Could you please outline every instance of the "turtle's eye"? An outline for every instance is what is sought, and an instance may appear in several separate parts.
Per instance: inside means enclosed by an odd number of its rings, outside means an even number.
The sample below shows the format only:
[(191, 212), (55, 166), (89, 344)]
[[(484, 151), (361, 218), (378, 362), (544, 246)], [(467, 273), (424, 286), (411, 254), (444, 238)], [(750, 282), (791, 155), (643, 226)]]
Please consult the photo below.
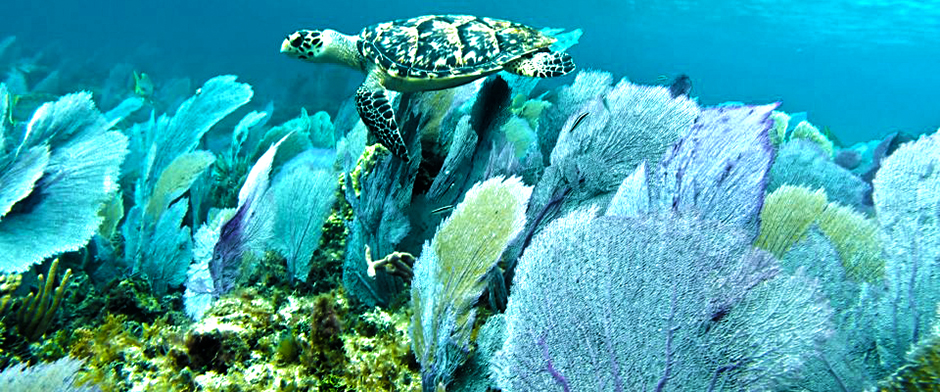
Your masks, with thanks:
[(297, 34), (291, 39), (290, 43), (292, 47), (296, 48), (300, 48), (303, 43), (304, 40), (302, 35), (301, 34)]

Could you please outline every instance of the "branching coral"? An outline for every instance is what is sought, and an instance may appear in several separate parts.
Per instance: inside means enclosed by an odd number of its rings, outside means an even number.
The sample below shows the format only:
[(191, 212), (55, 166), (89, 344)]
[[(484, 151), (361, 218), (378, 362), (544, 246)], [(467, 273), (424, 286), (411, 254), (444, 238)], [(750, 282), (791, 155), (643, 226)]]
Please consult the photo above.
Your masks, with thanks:
[(3, 315), (7, 311), (7, 306), (17, 301), (12, 301), (12, 294), (19, 286), (21, 282), (22, 276), (21, 274), (5, 274), (0, 276), (0, 295), (3, 295), (0, 298), (0, 315)]
[(38, 278), (40, 290), (36, 293), (31, 293), (24, 298), (17, 313), (18, 331), (20, 335), (31, 341), (35, 341), (44, 335), (50, 326), (53, 318), (58, 309), (72, 274), (71, 269), (67, 269), (58, 286), (54, 290), (54, 285), (59, 259), (55, 259), (51, 264), (47, 278), (40, 274)]
[(362, 391), (407, 391), (416, 392), (421, 390), (421, 379), (410, 348), (411, 342), (408, 332), (411, 313), (409, 307), (403, 307), (400, 311), (392, 313), (376, 308), (364, 314), (356, 327), (357, 333), (343, 334), (344, 348), (348, 362), (343, 378), (345, 385), (353, 390)]
[(386, 273), (398, 276), (409, 282), (413, 277), (413, 271), (411, 266), (414, 266), (415, 259), (413, 255), (403, 252), (394, 252), (378, 260), (373, 261), (371, 254), (371, 250), (366, 244), (365, 251), (365, 258), (368, 265), (367, 275), (371, 277), (375, 277), (377, 268), (383, 268)]
[(362, 316), (350, 313), (348, 300), (339, 289), (313, 297), (289, 295), (282, 288), (267, 287), (263, 290), (239, 289), (217, 301), (201, 320), (191, 325), (175, 326), (167, 316), (152, 323), (139, 323), (122, 316), (108, 315), (100, 326), (81, 328), (73, 335), (72, 355), (88, 360), (89, 369), (83, 378), (100, 384), (105, 391), (144, 389), (183, 391), (277, 390), (282, 391), (337, 390), (376, 391), (382, 390), (417, 391), (420, 387), (420, 377), (409, 349), (410, 343), (407, 332), (410, 313), (407, 308), (394, 314), (376, 308)]
[(79, 377), (84, 381), (89, 381), (100, 385), (106, 391), (115, 391), (125, 389), (129, 382), (126, 371), (131, 370), (134, 365), (139, 363), (139, 354), (143, 346), (138, 336), (131, 334), (125, 327), (125, 317), (108, 314), (100, 326), (93, 328), (80, 328), (74, 332), (70, 353), (73, 357), (85, 359), (89, 369)]

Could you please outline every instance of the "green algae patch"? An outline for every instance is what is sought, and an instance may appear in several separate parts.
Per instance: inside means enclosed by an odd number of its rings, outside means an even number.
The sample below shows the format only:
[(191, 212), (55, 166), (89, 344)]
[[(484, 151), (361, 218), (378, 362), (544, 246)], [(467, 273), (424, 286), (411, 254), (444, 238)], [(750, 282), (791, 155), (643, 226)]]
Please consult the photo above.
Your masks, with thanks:
[(315, 295), (301, 295), (276, 286), (262, 290), (251, 288), (241, 289), (219, 299), (199, 322), (174, 326), (170, 317), (164, 316), (151, 323), (136, 321), (126, 315), (108, 314), (98, 325), (79, 328), (73, 333), (69, 355), (86, 360), (86, 368), (81, 375), (83, 381), (96, 383), (105, 391), (148, 390), (199, 391), (368, 391), (381, 390), (420, 391), (420, 380), (410, 347), (407, 330), (410, 315), (405, 308), (398, 314), (376, 309), (362, 315), (351, 313), (348, 301), (341, 289)]

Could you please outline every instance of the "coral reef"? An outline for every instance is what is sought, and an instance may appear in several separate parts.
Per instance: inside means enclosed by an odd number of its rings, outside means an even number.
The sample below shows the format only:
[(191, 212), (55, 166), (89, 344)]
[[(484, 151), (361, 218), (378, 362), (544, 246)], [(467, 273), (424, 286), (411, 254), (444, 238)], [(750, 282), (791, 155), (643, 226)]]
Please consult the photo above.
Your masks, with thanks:
[(71, 355), (88, 360), (89, 370), (82, 377), (99, 385), (106, 391), (142, 388), (188, 391), (272, 390), (295, 391), (340, 390), (386, 390), (411, 391), (419, 389), (420, 381), (409, 347), (407, 332), (409, 313), (390, 313), (377, 309), (359, 316), (350, 312), (349, 303), (340, 290), (311, 297), (294, 296), (275, 288), (262, 293), (254, 289), (242, 289), (218, 300), (199, 322), (191, 325), (172, 325), (168, 318), (162, 317), (151, 323), (139, 323), (122, 316), (109, 316), (97, 329), (81, 328), (76, 330)]

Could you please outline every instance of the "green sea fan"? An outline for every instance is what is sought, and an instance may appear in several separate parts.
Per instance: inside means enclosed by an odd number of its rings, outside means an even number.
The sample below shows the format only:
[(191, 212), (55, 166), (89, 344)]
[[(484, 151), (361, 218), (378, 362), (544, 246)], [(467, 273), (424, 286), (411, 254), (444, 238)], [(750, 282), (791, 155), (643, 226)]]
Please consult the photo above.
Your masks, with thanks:
[(212, 165), (216, 157), (208, 151), (194, 151), (180, 155), (173, 160), (161, 174), (154, 186), (154, 190), (146, 209), (146, 214), (153, 217), (161, 216), (170, 202), (178, 198), (187, 191), (201, 174)]
[(784, 185), (768, 195), (760, 214), (761, 220), (760, 234), (754, 243), (756, 247), (767, 250), (779, 258), (783, 258), (795, 243), (803, 240), (814, 223), (836, 249), (847, 276), (856, 281), (874, 283), (884, 276), (884, 262), (881, 256), (882, 249), (876, 222), (850, 207), (834, 202), (827, 203), (827, 196), (824, 188), (813, 191), (808, 187)]
[(442, 223), (432, 241), (424, 244), (423, 250), (414, 267), (414, 278), (412, 284), (412, 305), (415, 311), (411, 329), (412, 347), (422, 367), (422, 382), (425, 392), (450, 383), (455, 370), (466, 360), (471, 341), (471, 334), (476, 314), (472, 307), (487, 286), (484, 277), (494, 266), (509, 242), (522, 231), (525, 225), (525, 210), (532, 190), (517, 177), (508, 178), (494, 177), (471, 188), (449, 218)]
[(884, 276), (884, 261), (881, 256), (882, 247), (876, 222), (849, 207), (834, 202), (828, 204), (817, 220), (820, 229), (831, 241), (839, 255), (848, 277), (856, 281), (874, 283), (880, 281)]
[(786, 133), (789, 123), (790, 117), (787, 113), (780, 111), (775, 111), (771, 114), (771, 118), (773, 121), (773, 126), (768, 134), (771, 142), (775, 147), (779, 147), (786, 139)]
[(804, 237), (807, 230), (825, 208), (827, 200), (825, 191), (821, 189), (814, 191), (807, 187), (800, 186), (784, 185), (766, 196), (760, 215), (760, 232), (754, 244), (757, 247), (768, 251), (779, 258), (786, 254), (790, 247)]
[(807, 121), (803, 121), (799, 122), (793, 130), (791, 136), (790, 135), (791, 140), (796, 139), (804, 139), (812, 142), (816, 144), (832, 158), (834, 151), (834, 143), (826, 137), (818, 128)]

